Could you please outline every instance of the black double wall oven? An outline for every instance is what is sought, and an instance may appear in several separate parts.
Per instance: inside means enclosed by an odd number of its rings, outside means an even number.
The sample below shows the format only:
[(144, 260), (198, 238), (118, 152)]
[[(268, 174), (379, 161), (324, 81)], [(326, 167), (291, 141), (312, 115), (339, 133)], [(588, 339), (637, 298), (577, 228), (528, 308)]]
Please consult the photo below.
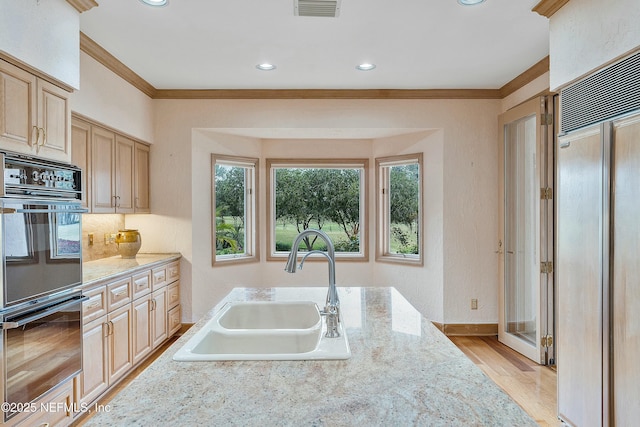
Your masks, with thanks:
[(4, 422), (21, 412), (41, 396), (80, 372), (82, 368), (82, 302), (85, 298), (77, 289), (82, 282), (81, 216), (87, 210), (81, 209), (81, 171), (73, 166), (7, 153), (0, 153), (3, 169), (0, 191), (0, 324), (2, 335), (0, 343), (0, 373), (3, 380), (1, 393)]

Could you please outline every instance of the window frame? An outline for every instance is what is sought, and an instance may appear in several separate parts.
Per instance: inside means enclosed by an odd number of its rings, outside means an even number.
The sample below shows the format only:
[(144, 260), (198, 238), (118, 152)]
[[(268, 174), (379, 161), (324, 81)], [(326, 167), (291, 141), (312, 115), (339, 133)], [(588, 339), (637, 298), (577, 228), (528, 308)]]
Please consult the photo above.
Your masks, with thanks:
[[(285, 261), (289, 252), (279, 252), (275, 250), (275, 188), (274, 171), (279, 168), (332, 168), (336, 169), (345, 168), (353, 168), (362, 169), (360, 195), (360, 253), (335, 252), (337, 260), (353, 262), (369, 262), (369, 256), (369, 165), (369, 158), (345, 158), (335, 159), (299, 158), (295, 159), (267, 158), (266, 163), (267, 184), (266, 188), (267, 206), (267, 261)], [(313, 254), (307, 260), (311, 261), (325, 260), (319, 255)], [(299, 252), (300, 257), (305, 252)]]
[[(423, 153), (409, 154), (375, 158), (376, 172), (376, 261), (418, 266), (424, 266), (424, 172)], [(391, 253), (390, 248), (390, 231), (391, 227), (390, 220), (390, 201), (387, 190), (390, 185), (390, 166), (396, 166), (409, 165), (418, 164), (419, 171), (418, 210), (418, 241), (419, 255)]]
[[(212, 252), (212, 266), (232, 265), (241, 263), (256, 262), (260, 261), (259, 244), (259, 159), (255, 158), (223, 155), (219, 154), (211, 154), (211, 214), (212, 240), (211, 244)], [(215, 171), (216, 164), (244, 168), (249, 172), (248, 177), (245, 173), (245, 251), (241, 254), (231, 254), (218, 256), (216, 253), (216, 194)]]

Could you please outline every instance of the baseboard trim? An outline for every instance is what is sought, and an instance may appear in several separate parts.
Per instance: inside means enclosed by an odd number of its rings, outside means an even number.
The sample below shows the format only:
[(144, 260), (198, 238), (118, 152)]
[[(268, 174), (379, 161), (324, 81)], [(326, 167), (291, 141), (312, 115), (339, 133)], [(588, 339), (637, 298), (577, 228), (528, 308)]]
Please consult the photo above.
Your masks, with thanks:
[(449, 336), (498, 336), (498, 324), (445, 324), (433, 321), (434, 326), (446, 335)]

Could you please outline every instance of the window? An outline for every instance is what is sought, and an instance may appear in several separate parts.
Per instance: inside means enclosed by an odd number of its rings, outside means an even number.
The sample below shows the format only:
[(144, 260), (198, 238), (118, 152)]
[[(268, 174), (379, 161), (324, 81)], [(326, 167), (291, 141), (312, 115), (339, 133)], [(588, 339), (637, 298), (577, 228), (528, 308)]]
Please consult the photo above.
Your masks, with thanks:
[[(358, 260), (368, 260), (365, 212), (366, 203), (368, 159), (322, 160), (289, 160), (267, 159), (269, 181), (268, 186), (269, 206), (269, 259), (280, 259), (286, 256), (291, 249), (291, 245), (297, 234), (309, 228), (320, 229), (329, 235), (334, 244), (337, 257)], [(319, 239), (312, 237), (303, 241), (299, 251), (326, 250), (324, 243)]]
[(381, 261), (402, 262), (422, 265), (422, 199), (422, 153), (376, 159), (377, 201), (378, 216), (377, 231), (377, 259)]
[(212, 254), (212, 264), (246, 261), (258, 261), (257, 211), (257, 173), (258, 159), (224, 156), (212, 154), (212, 227), (213, 233)]

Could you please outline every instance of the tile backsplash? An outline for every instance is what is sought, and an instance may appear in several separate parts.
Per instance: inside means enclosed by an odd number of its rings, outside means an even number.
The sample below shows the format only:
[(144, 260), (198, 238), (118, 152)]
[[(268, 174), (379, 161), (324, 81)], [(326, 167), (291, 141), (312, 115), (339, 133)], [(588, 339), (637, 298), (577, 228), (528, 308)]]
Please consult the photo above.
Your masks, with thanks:
[[(115, 234), (120, 230), (125, 228), (125, 219), (123, 214), (83, 214), (82, 221), (82, 247), (83, 261), (89, 261), (118, 255), (116, 242), (105, 242), (105, 234)], [(93, 232), (93, 244), (89, 246), (89, 234)]]

